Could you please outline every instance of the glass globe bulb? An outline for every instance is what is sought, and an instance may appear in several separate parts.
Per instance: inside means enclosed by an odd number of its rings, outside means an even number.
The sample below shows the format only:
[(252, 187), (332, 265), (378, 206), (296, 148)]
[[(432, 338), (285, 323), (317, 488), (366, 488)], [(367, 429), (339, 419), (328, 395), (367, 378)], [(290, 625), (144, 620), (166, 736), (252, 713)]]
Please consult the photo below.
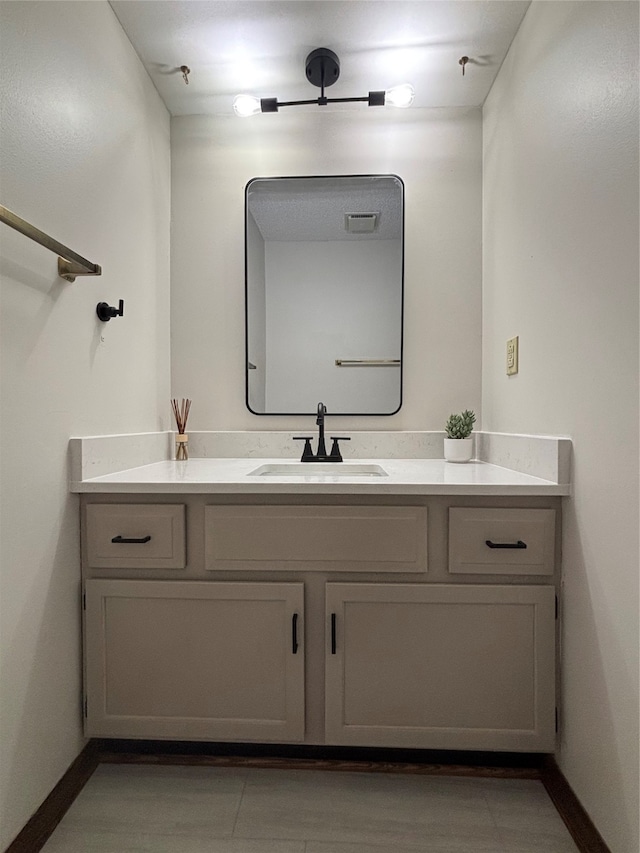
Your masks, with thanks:
[(236, 115), (243, 117), (247, 117), (260, 112), (260, 100), (256, 97), (248, 95), (237, 95), (233, 103), (233, 108)]
[(415, 93), (413, 86), (408, 83), (399, 85), (387, 90), (385, 94), (385, 104), (393, 106), (405, 108), (410, 106), (414, 99)]

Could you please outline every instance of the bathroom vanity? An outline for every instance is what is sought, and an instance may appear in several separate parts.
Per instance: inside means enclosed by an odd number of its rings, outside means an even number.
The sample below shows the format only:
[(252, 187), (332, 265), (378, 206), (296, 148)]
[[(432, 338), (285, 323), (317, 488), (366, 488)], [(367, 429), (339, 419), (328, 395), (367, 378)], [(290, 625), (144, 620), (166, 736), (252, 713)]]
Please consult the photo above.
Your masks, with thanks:
[(488, 464), (453, 465), (439, 460), (381, 460), (385, 476), (250, 474), (279, 460), (249, 459), (195, 459), (185, 463), (163, 462), (75, 483), (81, 498), (85, 673), (85, 733), (94, 737), (263, 742), (442, 749), (553, 752), (556, 738), (557, 621), (560, 568), (560, 499), (569, 487)]

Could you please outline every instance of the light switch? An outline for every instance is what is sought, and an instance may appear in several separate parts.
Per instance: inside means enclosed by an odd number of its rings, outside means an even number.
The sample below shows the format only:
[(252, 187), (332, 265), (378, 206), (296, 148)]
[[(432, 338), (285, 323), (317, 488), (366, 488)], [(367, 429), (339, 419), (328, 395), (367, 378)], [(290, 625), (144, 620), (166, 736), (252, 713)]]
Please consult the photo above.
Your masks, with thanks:
[(518, 373), (518, 343), (519, 339), (517, 335), (507, 341), (507, 348), (506, 371), (507, 375), (513, 375)]

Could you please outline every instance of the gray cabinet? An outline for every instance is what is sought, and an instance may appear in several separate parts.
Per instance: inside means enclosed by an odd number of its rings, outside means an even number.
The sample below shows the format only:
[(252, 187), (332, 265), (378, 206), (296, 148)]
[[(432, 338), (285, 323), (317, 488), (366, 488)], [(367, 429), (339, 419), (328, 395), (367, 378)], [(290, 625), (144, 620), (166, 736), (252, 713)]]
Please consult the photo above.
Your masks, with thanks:
[(303, 585), (299, 583), (230, 583), (174, 581), (90, 580), (86, 584), (86, 613), (85, 624), (86, 734), (90, 736), (218, 740), (298, 741), (304, 739), (304, 700)]
[[(555, 594), (558, 582), (559, 501), (532, 498), (515, 506), (506, 498), (422, 497), (283, 501), (268, 495), (259, 502), (197, 496), (91, 496), (83, 497), (83, 571), (86, 606), (84, 617), (86, 735), (97, 737), (268, 742), (442, 749), (553, 752), (555, 744), (556, 621)], [(114, 542), (118, 537), (146, 542)]]
[(326, 741), (336, 744), (521, 751), (553, 751), (555, 735), (555, 697), (554, 588), (542, 586), (375, 584), (329, 583), (326, 588), (328, 638), (326, 648)]

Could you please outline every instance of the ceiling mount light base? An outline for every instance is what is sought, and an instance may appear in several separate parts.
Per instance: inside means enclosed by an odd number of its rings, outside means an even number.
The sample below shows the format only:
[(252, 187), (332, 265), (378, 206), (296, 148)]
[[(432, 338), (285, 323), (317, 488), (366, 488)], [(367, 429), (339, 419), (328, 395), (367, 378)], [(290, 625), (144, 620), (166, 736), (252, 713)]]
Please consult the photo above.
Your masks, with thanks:
[(317, 87), (322, 88), (333, 85), (338, 79), (340, 74), (340, 62), (338, 57), (334, 52), (327, 48), (318, 48), (310, 53), (307, 57), (305, 63), (305, 70), (308, 81)]

